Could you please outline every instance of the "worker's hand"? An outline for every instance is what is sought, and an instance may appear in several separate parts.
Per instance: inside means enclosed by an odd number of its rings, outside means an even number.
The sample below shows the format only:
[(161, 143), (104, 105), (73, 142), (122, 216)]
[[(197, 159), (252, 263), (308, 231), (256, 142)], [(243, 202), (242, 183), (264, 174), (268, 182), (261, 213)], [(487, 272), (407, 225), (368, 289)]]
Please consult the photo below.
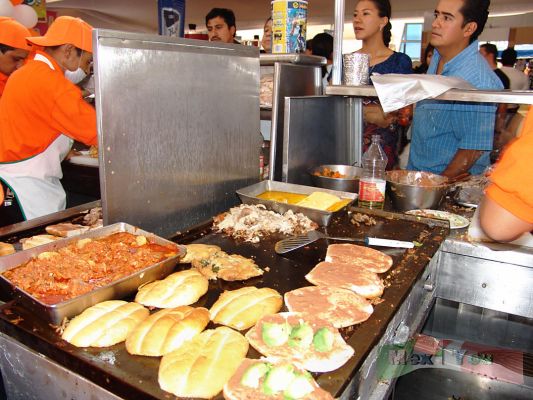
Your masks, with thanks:
[(386, 128), (396, 121), (397, 117), (396, 112), (385, 114), (381, 106), (373, 104), (363, 106), (363, 115), (365, 123), (370, 123), (382, 128)]

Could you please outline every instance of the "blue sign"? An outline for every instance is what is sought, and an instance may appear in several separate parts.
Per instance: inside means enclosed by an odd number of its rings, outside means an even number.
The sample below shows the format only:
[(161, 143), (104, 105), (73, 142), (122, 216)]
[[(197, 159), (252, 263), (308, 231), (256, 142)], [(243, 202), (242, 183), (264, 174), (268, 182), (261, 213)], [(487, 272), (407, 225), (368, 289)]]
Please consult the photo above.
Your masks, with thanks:
[(184, 33), (185, 15), (185, 0), (158, 0), (158, 10), (159, 34), (166, 36), (183, 37)]

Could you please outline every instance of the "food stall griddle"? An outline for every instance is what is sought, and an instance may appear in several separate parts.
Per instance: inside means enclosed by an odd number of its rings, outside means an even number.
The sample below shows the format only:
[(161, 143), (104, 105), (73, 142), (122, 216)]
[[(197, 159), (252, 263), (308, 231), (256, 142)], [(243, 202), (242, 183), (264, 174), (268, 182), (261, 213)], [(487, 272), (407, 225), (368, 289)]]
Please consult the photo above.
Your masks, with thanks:
[[(393, 257), (394, 267), (384, 276), (386, 286), (381, 302), (375, 306), (374, 314), (364, 323), (341, 330), (342, 335), (355, 350), (355, 355), (341, 368), (333, 372), (315, 375), (319, 385), (335, 396), (339, 396), (385, 331), (387, 326), (449, 231), (448, 223), (388, 212), (363, 210), (352, 208), (349, 213), (341, 213), (326, 230), (331, 235), (362, 237), (371, 236), (420, 242), (422, 245), (410, 250), (400, 249), (381, 249)], [(63, 366), (124, 398), (166, 399), (174, 397), (158, 388), (157, 376), (160, 358), (128, 355), (123, 343), (107, 348), (77, 348), (61, 340), (52, 327), (13, 301), (0, 307), (0, 331), (50, 358)], [(179, 243), (197, 242), (219, 245), (224, 251), (253, 258), (260, 267), (268, 269), (263, 276), (243, 282), (210, 281), (209, 292), (194, 305), (209, 308), (223, 290), (232, 290), (247, 285), (273, 288), (283, 293), (296, 288), (310, 285), (303, 276), (317, 264), (324, 259), (328, 241), (322, 240), (282, 256), (275, 254), (273, 244), (283, 236), (274, 235), (256, 244), (241, 242), (219, 233), (212, 233), (209, 222), (179, 234), (171, 239)], [(378, 224), (372, 226), (356, 226), (350, 222), (351, 213), (363, 212), (373, 217)], [(260, 356), (251, 348), (248, 356), (254, 358)], [(179, 265), (177, 269), (189, 268), (188, 264)], [(215, 327), (212, 323), (207, 328)]]

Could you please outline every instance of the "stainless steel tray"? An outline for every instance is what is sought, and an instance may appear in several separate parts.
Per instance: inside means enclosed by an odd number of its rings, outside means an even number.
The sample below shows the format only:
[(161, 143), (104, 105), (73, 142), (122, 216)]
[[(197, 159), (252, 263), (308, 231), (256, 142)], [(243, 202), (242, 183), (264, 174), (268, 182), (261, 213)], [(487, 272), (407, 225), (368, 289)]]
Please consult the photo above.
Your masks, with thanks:
[[(65, 317), (69, 318), (79, 314), (87, 308), (102, 301), (113, 299), (120, 299), (133, 293), (144, 283), (163, 278), (172, 272), (179, 259), (185, 255), (186, 251), (185, 246), (177, 246), (180, 252), (176, 255), (108, 285), (66, 301), (52, 305), (43, 303), (25, 291), (15, 286), (1, 274), (0, 283), (3, 290), (12, 290), (14, 297), (20, 300), (21, 304), (36, 314), (50, 321), (55, 324), (59, 324)], [(152, 242), (163, 245), (177, 245), (172, 242), (133, 226), (125, 223), (117, 223), (73, 237), (57, 240), (57, 241), (0, 258), (0, 273), (14, 268), (28, 261), (39, 254), (46, 251), (53, 251), (64, 247), (71, 243), (84, 238), (101, 238), (119, 232), (126, 232), (136, 235), (143, 235)]]
[(256, 184), (237, 190), (237, 193), (243, 203), (248, 204), (264, 204), (269, 209), (281, 213), (291, 210), (305, 215), (313, 221), (322, 226), (328, 226), (333, 216), (342, 211), (345, 207), (335, 212), (318, 210), (305, 207), (258, 198), (257, 196), (262, 193), (268, 191), (280, 191), (307, 195), (318, 191), (332, 194), (342, 199), (351, 199), (352, 201), (346, 205), (349, 206), (357, 197), (357, 193), (352, 193), (332, 190), (268, 180), (266, 180)]

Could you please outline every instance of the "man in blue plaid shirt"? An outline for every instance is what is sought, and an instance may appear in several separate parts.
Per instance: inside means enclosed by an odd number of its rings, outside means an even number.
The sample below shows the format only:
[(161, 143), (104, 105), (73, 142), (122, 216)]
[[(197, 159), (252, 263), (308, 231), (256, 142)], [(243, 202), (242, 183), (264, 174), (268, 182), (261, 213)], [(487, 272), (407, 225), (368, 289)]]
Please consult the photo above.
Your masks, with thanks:
[[(466, 173), (479, 174), (490, 164), (489, 154), (492, 149), (494, 130), (496, 105), (491, 103), (459, 102), (424, 100), (417, 104), (413, 120), (412, 138), (409, 161), (407, 169), (428, 171), (447, 176), (451, 178)], [(489, 14), (490, 0), (440, 0), (435, 10), (430, 42), (436, 49), (427, 73), (463, 78), (478, 89), (497, 90), (504, 88), (499, 79), (479, 53), (477, 39), (483, 30)]]

